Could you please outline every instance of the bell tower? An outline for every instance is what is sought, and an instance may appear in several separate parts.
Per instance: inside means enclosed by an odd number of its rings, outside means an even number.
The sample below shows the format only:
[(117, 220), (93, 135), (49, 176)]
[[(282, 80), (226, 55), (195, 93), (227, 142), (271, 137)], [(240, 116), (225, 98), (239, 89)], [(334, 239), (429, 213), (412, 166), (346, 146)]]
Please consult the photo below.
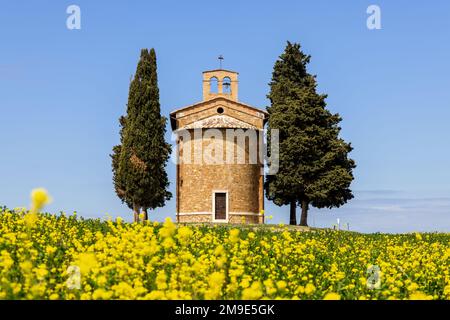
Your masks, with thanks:
[(203, 101), (209, 100), (218, 97), (224, 97), (234, 101), (238, 101), (238, 72), (231, 71), (222, 69), (215, 69), (217, 70), (203, 71)]

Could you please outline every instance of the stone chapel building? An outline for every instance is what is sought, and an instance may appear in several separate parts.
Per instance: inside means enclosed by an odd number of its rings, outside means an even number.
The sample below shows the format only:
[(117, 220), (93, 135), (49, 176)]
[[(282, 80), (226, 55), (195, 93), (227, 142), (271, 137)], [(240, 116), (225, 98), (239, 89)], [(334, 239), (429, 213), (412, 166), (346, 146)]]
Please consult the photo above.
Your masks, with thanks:
[(182, 223), (189, 222), (259, 223), (265, 223), (262, 213), (264, 208), (263, 165), (261, 158), (256, 156), (260, 151), (262, 140), (262, 131), (268, 118), (268, 112), (238, 101), (238, 73), (233, 71), (218, 69), (203, 72), (203, 101), (172, 111), (170, 117), (172, 130), (177, 134), (176, 206), (177, 221)]

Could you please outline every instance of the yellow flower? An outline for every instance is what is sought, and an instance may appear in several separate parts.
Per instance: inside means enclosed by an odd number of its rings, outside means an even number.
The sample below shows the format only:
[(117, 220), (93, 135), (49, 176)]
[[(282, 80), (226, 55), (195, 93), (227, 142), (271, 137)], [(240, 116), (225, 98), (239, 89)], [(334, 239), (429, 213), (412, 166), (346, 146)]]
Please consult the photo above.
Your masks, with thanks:
[(85, 275), (90, 272), (93, 268), (97, 268), (98, 267), (98, 263), (96, 258), (94, 254), (92, 253), (81, 253), (78, 257), (74, 264), (80, 268), (81, 275)]
[(193, 232), (190, 228), (183, 226), (178, 229), (178, 234), (177, 236), (180, 243), (184, 245), (188, 243), (189, 239), (192, 237), (193, 233)]
[(225, 275), (223, 273), (219, 272), (215, 272), (211, 274), (209, 278), (209, 282), (210, 286), (215, 287), (221, 286), (223, 283), (225, 279)]
[(92, 297), (95, 300), (108, 300), (112, 298), (113, 292), (105, 290), (101, 288), (97, 289), (93, 292)]
[(31, 195), (31, 210), (33, 213), (38, 211), (48, 204), (51, 203), (52, 200), (46, 189), (42, 188), (37, 188), (32, 190)]
[(162, 238), (166, 238), (170, 237), (174, 234), (176, 230), (176, 226), (175, 225), (172, 221), (170, 217), (167, 217), (165, 220), (164, 224), (163, 222), (163, 227), (159, 230), (159, 234)]
[(327, 293), (324, 297), (323, 300), (340, 300), (340, 295), (336, 293), (332, 292)]
[(266, 291), (268, 295), (271, 295), (277, 292), (277, 289), (275, 288), (273, 283), (271, 279), (268, 279), (263, 282)]
[(163, 290), (167, 288), (167, 277), (165, 273), (165, 271), (159, 271), (156, 278), (156, 283), (158, 290)]
[(234, 229), (230, 230), (229, 234), (229, 238), (230, 242), (235, 243), (239, 241), (239, 236), (240, 230), (238, 229)]
[(53, 253), (58, 249), (54, 247), (49, 245), (49, 246), (46, 247), (46, 253), (49, 255), (53, 254)]
[(300, 286), (297, 287), (295, 291), (295, 294), (300, 294), (304, 293), (305, 288), (304, 287), (300, 285)]
[(425, 293), (419, 291), (415, 291), (417, 292), (412, 293), (409, 298), (411, 300), (431, 300), (434, 298), (430, 295), (426, 295)]
[(240, 286), (243, 288), (248, 288), (250, 285), (250, 283), (248, 279), (247, 278), (243, 278), (240, 284)]
[(407, 290), (408, 288), (408, 291), (413, 292), (415, 292), (419, 287), (416, 283), (412, 283), (408, 286)]
[(263, 293), (261, 288), (261, 284), (255, 280), (249, 288), (244, 289), (242, 293), (242, 299), (245, 300), (255, 300), (260, 299)]
[(33, 266), (31, 262), (27, 260), (28, 261), (21, 262), (20, 264), (20, 268), (22, 269), (24, 273), (27, 273), (31, 271)]
[(281, 280), (277, 282), (276, 285), (279, 290), (282, 291), (286, 289), (287, 285), (286, 281)]
[(145, 299), (152, 300), (161, 300), (165, 299), (165, 295), (163, 291), (156, 290), (151, 292), (145, 296)]
[(42, 280), (43, 280), (48, 273), (47, 269), (46, 271), (46, 266), (43, 264), (42, 263), (39, 267), (34, 270), (34, 272), (36, 275), (37, 279)]
[(24, 218), (23, 218), (25, 223), (27, 227), (33, 227), (39, 219), (38, 214), (35, 212), (32, 212), (25, 214)]
[(305, 293), (308, 295), (312, 294), (316, 289), (314, 285), (310, 283), (308, 283), (305, 287)]
[(5, 250), (3, 250), (1, 251), (0, 260), (0, 267), (2, 267), (6, 270), (10, 269), (14, 264), (14, 260), (12, 259), (10, 254)]
[(360, 277), (359, 280), (360, 284), (364, 285), (364, 287), (367, 283), (367, 278), (363, 277)]
[(107, 282), (107, 278), (103, 275), (102, 275), (98, 277), (97, 280), (97, 284), (100, 286), (104, 286)]
[(169, 249), (174, 247), (176, 245), (174, 240), (170, 237), (168, 237), (163, 240), (162, 245), (165, 249)]
[(205, 299), (209, 300), (213, 299), (217, 299), (220, 297), (222, 286), (225, 280), (225, 276), (223, 273), (219, 272), (213, 272), (209, 277), (208, 282), (209, 285), (209, 289), (205, 291)]
[(445, 296), (450, 297), (450, 284), (448, 284), (444, 289), (444, 295), (447, 295)]

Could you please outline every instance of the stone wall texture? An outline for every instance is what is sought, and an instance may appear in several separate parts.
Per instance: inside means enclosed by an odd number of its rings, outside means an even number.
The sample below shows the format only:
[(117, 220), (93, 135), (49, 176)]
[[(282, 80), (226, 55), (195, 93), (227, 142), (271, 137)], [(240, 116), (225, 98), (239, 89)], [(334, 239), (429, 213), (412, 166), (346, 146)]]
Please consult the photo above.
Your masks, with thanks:
[[(227, 192), (227, 201), (228, 223), (264, 223), (264, 219), (260, 214), (264, 207), (262, 165), (261, 160), (258, 156), (258, 147), (261, 137), (260, 133), (268, 116), (266, 112), (237, 101), (237, 73), (230, 72), (223, 70), (214, 70), (204, 73), (204, 101), (175, 111), (171, 113), (172, 126), (179, 136), (177, 143), (177, 152), (179, 160), (177, 167), (177, 218), (180, 223), (197, 222), (213, 222), (213, 206), (214, 192)], [(221, 94), (215, 96), (208, 94), (209, 87), (207, 81), (215, 75), (219, 80), (226, 76), (230, 77), (232, 84), (232, 96), (227, 97)], [(232, 123), (241, 124), (240, 130), (241, 139), (237, 138), (229, 139), (230, 128), (220, 127), (206, 128), (202, 126), (212, 117), (218, 118), (227, 117), (223, 123)], [(180, 130), (194, 127), (199, 128), (199, 121), (203, 121), (199, 129)], [(214, 120), (213, 125), (222, 122)], [(242, 138), (244, 131), (248, 137)]]

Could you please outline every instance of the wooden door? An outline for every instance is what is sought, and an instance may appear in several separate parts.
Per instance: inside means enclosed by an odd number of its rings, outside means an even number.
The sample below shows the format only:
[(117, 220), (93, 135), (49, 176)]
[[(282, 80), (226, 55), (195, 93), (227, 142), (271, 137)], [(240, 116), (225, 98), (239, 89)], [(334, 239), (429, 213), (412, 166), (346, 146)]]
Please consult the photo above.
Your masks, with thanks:
[(226, 193), (215, 193), (215, 220), (226, 220)]

